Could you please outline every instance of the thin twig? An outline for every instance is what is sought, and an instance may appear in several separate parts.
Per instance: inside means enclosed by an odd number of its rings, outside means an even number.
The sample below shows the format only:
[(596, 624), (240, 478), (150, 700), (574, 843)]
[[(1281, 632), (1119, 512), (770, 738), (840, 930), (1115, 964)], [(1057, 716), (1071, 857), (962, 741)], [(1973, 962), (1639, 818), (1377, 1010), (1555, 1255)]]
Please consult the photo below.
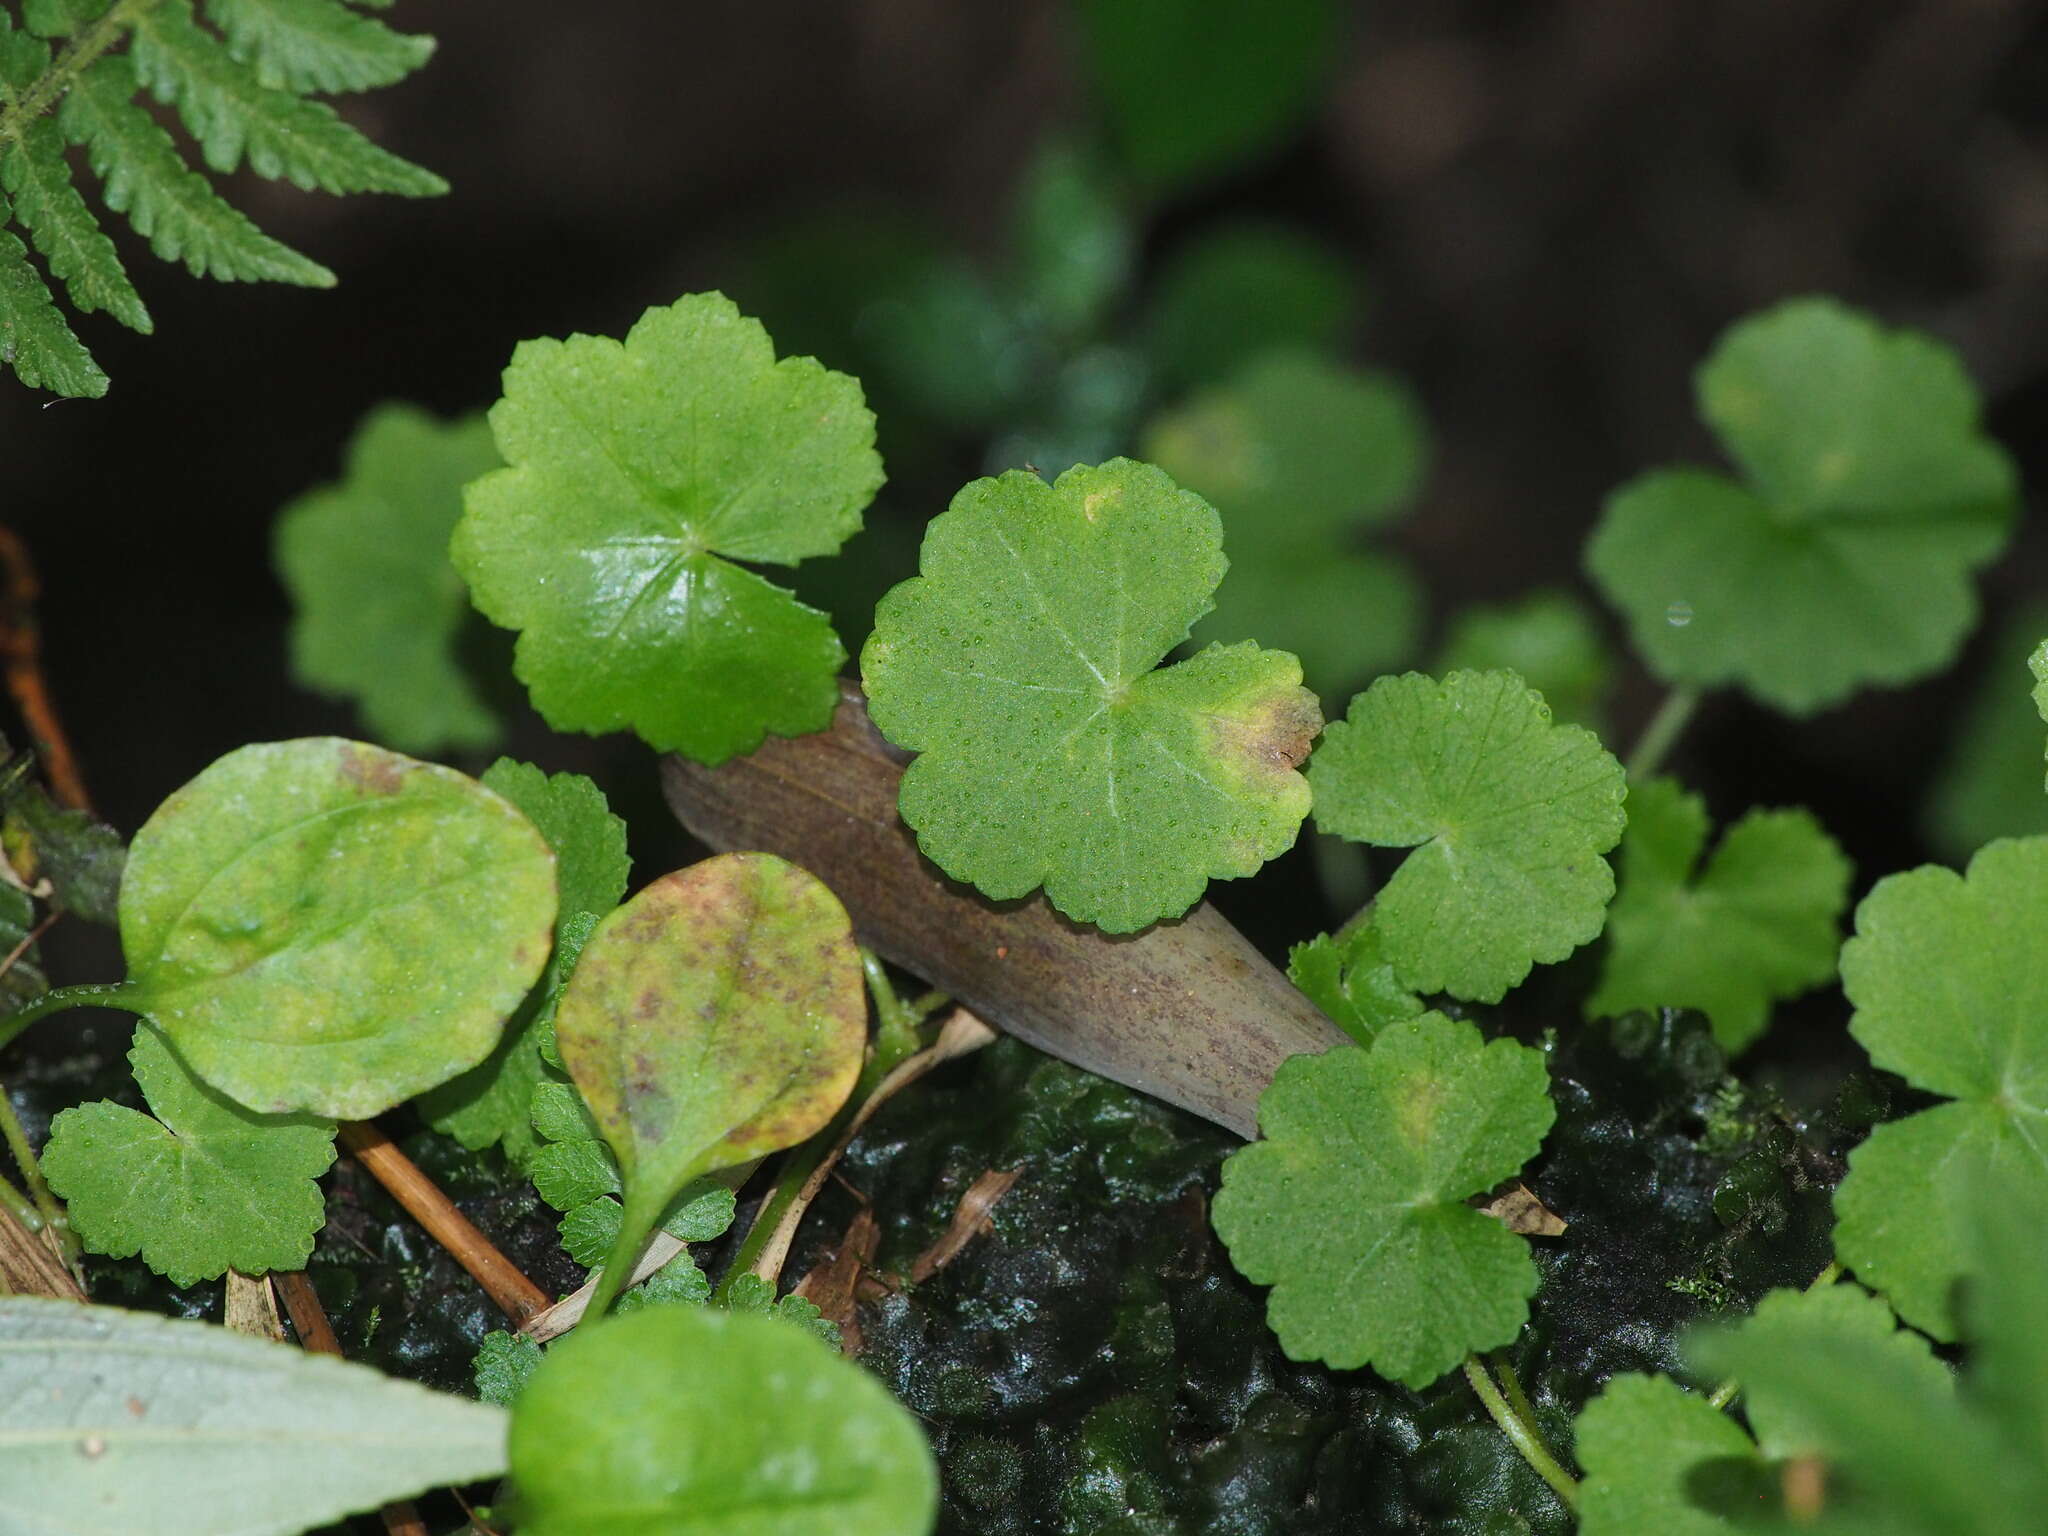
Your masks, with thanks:
[(39, 630), (34, 613), (40, 585), (24, 541), (11, 529), (0, 524), (0, 568), (4, 568), (4, 579), (0, 579), (0, 667), (4, 667), (6, 684), (21, 713), (56, 800), (68, 808), (90, 812), (91, 805), (78, 765), (42, 674)]
[(517, 1329), (548, 1308), (551, 1299), (520, 1271), (378, 1127), (368, 1122), (343, 1122), (339, 1128), (339, 1140), (402, 1207), (471, 1274)]
[(0, 1294), (17, 1294), (83, 1302), (88, 1298), (76, 1277), (66, 1268), (46, 1229), (33, 1229), (12, 1207), (0, 1202)]
[(76, 1264), (79, 1256), (76, 1240), (71, 1234), (66, 1213), (42, 1174), (36, 1155), (4, 1083), (0, 1083), (0, 1134), (12, 1155), (27, 1191), (50, 1232), (58, 1239), (68, 1263)]
[(63, 909), (59, 908), (51, 911), (24, 936), (0, 961), (0, 978), (4, 978), (57, 922), (63, 916)]

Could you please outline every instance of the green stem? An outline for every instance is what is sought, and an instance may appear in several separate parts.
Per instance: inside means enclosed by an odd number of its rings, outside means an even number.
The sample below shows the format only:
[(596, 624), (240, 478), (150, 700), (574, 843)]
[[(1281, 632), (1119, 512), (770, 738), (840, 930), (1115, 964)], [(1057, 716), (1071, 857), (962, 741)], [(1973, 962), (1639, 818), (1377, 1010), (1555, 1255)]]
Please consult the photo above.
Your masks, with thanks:
[(1552, 1489), (1568, 1509), (1577, 1510), (1578, 1482), (1559, 1463), (1533, 1428), (1522, 1420), (1509, 1405), (1476, 1355), (1467, 1355), (1463, 1367), (1466, 1379), (1494, 1421), (1529, 1465)]
[(806, 1182), (835, 1144), (855, 1100), (849, 1099), (849, 1107), (824, 1130), (785, 1157), (770, 1193), (758, 1208), (746, 1234), (710, 1298), (713, 1305), (727, 1305), (736, 1278), (751, 1272)]
[(1534, 1406), (1526, 1395), (1511, 1365), (1496, 1352), (1487, 1359), (1510, 1405), (1532, 1434), (1540, 1434)]
[(33, 1203), (9, 1180), (0, 1175), (0, 1206), (4, 1206), (24, 1228), (32, 1233), (41, 1229), (44, 1223), (42, 1216)]
[(0, 1133), (15, 1161), (24, 1183), (44, 1224), (59, 1236), (68, 1260), (77, 1258), (76, 1240), (71, 1236), (64, 1210), (42, 1175), (36, 1155), (4, 1083), (0, 1083)]
[(649, 1213), (629, 1191), (623, 1200), (620, 1231), (596, 1279), (595, 1289), (582, 1318), (586, 1324), (601, 1320), (623, 1289), (646, 1248), (661, 1214), (659, 1210)]
[(1657, 711), (1645, 727), (1627, 761), (1626, 770), (1628, 779), (1633, 783), (1654, 774), (1690, 721), (1701, 699), (1700, 690), (1689, 686), (1679, 686), (1670, 690)]
[(29, 125), (54, 106), (84, 72), (120, 40), (125, 31), (156, 4), (158, 0), (121, 0), (80, 32), (60, 51), (42, 75), (0, 110), (0, 152), (13, 145), (26, 135)]
[(83, 984), (53, 989), (0, 1021), (0, 1050), (9, 1044), (30, 1025), (51, 1014), (69, 1008), (83, 1006), (116, 1007), (139, 1013), (139, 1009), (122, 1000), (128, 990), (125, 983)]

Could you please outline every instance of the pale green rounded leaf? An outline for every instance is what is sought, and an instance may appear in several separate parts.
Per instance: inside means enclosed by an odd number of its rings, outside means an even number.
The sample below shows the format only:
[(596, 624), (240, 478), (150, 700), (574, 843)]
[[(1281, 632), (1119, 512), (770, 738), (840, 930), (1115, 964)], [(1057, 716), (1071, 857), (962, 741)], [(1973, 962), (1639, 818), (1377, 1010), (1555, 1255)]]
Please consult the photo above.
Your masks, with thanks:
[(1619, 851), (1620, 885), (1607, 925), (1608, 948), (1600, 983), (1585, 1005), (1588, 1018), (1665, 1005), (1705, 1011), (1720, 1044), (1733, 1053), (1764, 1033), (1773, 1003), (1819, 986), (1833, 978), (1852, 867), (1817, 821), (1803, 810), (1752, 810), (1730, 828), (1703, 867), (1699, 864), (1709, 828), (1705, 803), (1670, 778), (1658, 778), (1631, 788), (1627, 826)]
[(446, 423), (410, 406), (387, 403), (365, 416), (348, 448), (343, 478), (300, 497), (280, 512), (274, 535), (276, 560), (295, 608), (291, 637), (293, 674), (307, 688), (354, 700), (371, 735), (402, 751), (421, 752), (488, 747), (501, 735), (501, 724), (458, 663), (455, 640), (470, 611), (463, 583), (448, 557), (448, 539), (462, 510), (462, 486), (500, 463), (482, 416)]
[(879, 1536), (925, 1536), (936, 1521), (937, 1473), (918, 1424), (873, 1376), (782, 1321), (689, 1306), (658, 1306), (583, 1327), (552, 1348), (520, 1393), (513, 1414), (509, 1453), (522, 1507), (521, 1536)]
[(1574, 1451), (1584, 1473), (1579, 1492), (1579, 1536), (1733, 1536), (1741, 1528), (1695, 1503), (1688, 1494), (1687, 1481), (1704, 1464), (1723, 1460), (1760, 1461), (1756, 1447), (1735, 1421), (1700, 1395), (1686, 1391), (1667, 1377), (1630, 1374), (1615, 1376), (1580, 1413), (1575, 1426)]
[(1534, 963), (1559, 961), (1599, 934), (1615, 884), (1603, 854), (1621, 838), (1626, 787), (1622, 768), (1588, 730), (1553, 724), (1543, 700), (1510, 672), (1453, 672), (1441, 683), (1415, 673), (1383, 678), (1353, 700), (1347, 718), (1330, 726), (1309, 770), (1319, 826), (1347, 838), (1380, 846), (1415, 847), (1376, 899), (1373, 923), (1401, 981), (1411, 989), (1491, 1002), (1525, 978)]
[(1071, 917), (1122, 933), (1186, 911), (1212, 878), (1247, 876), (1293, 843), (1310, 796), (1297, 767), (1322, 721), (1293, 656), (1248, 645), (1209, 648), (1173, 667), (1157, 668), (1206, 608), (1225, 567), (1216, 512), (1152, 466), (1119, 460), (1071, 469), (1052, 486), (1022, 471), (970, 483), (927, 531), (920, 575), (886, 596), (861, 661), (873, 719), (892, 742), (921, 754), (904, 774), (899, 807), (928, 857), (995, 900), (1021, 897), (1042, 885), (1051, 904)]
[(771, 854), (723, 854), (655, 881), (599, 923), (563, 993), (555, 1022), (560, 1056), (616, 1158), (624, 1188), (624, 1223), (606, 1273), (623, 1272), (666, 1207), (692, 1178), (793, 1145), (823, 1126), (845, 1101), (858, 1073), (866, 1040), (866, 995), (846, 911), (820, 880)]
[(119, 1003), (155, 1020), (196, 1074), (251, 1109), (268, 1114), (303, 1109), (332, 1118), (365, 1119), (472, 1066), (496, 1045), (504, 1023), (546, 964), (556, 907), (554, 860), (542, 836), (508, 803), (458, 772), (335, 737), (248, 746), (222, 757), (163, 803), (134, 838), (120, 891), (120, 928), (129, 971)]
[(1587, 550), (1587, 569), (1629, 623), (1637, 649), (1666, 681), (1699, 685), (1734, 683), (1778, 708), (1805, 714), (1839, 701), (1865, 684), (1905, 682), (1949, 661), (1977, 616), (1971, 573), (2001, 548), (2015, 510), (2015, 475), (2007, 456), (1982, 432), (1976, 395), (1953, 352), (1924, 335), (1885, 328), (1831, 300), (1798, 300), (1740, 322), (1725, 335), (1698, 375), (1701, 413), (1747, 476), (1745, 484), (1698, 469), (1653, 472), (1616, 491)]
[(105, 1100), (65, 1110), (55, 1117), (41, 1160), (46, 1177), (66, 1202), (72, 1227), (89, 1251), (122, 1259), (136, 1254), (179, 1287), (218, 1277), (231, 1267), (247, 1274), (303, 1269), (327, 1214), (317, 1179), (333, 1163), (333, 1123), (308, 1114), (257, 1115), (192, 1076), (152, 1025), (138, 1025), (129, 1059), (150, 1114)]
[(160, 1536), (287, 1536), (432, 1489), (494, 1478), (506, 1469), (507, 1420), (503, 1410), (381, 1375), (365, 1367), (201, 1324), (65, 1301), (12, 1297), (0, 1300), (0, 1529), (25, 1533), (144, 1533)]
[(786, 564), (833, 552), (854, 532), (883, 478), (870, 415), (856, 381), (805, 358), (776, 359), (768, 333), (719, 294), (698, 294), (647, 312), (622, 341), (582, 335), (521, 343), (504, 375), (505, 394), (489, 416), (506, 467), (470, 485), (451, 551), (477, 605), (495, 624), (521, 631), (514, 664), (541, 714), (557, 729), (598, 733), (630, 727), (652, 746), (712, 763), (754, 749), (769, 731), (790, 736), (825, 727), (837, 700), (835, 676), (844, 655), (827, 618), (734, 561)]
[(1211, 502), (1222, 515), (1231, 570), (1213, 612), (1194, 626), (1194, 642), (1256, 640), (1294, 652), (1319, 691), (1345, 689), (1409, 657), (1415, 645), (1421, 605), (1414, 581), (1392, 557), (1362, 547), (1361, 530), (1387, 522), (1412, 500), (1423, 466), (1427, 438), (1419, 410), (1404, 386), (1387, 375), (1352, 370), (1304, 353), (1265, 355), (1223, 385), (1208, 389), (1150, 424), (1144, 452), (1176, 481)]
[(1519, 1171), (1536, 1153), (1554, 1117), (1542, 1053), (1509, 1041), (1483, 1042), (1475, 1026), (1433, 1013), (1385, 1027), (1370, 1050), (1347, 1046), (1285, 1062), (1259, 1103), (1262, 1139), (1228, 1158), (1213, 1208), (1213, 1223), (1241, 1274), (1272, 1288), (1267, 1317), (1288, 1356), (1349, 1370), (1367, 1364), (1389, 1379), (1420, 1389), (1468, 1354), (1510, 1342), (1521, 1327), (1538, 1278), (1525, 1240), (1463, 1201)]
[(1855, 934), (1841, 951), (1842, 984), (1856, 1010), (1849, 1029), (1879, 1067), (1900, 1074), (1916, 1087), (1957, 1100), (1880, 1127), (1850, 1158), (1849, 1174), (1836, 1193), (1837, 1252), (1861, 1279), (1883, 1291), (1906, 1320), (1942, 1339), (1956, 1337), (1953, 1289), (1966, 1264), (1963, 1195), (2001, 1180), (2048, 1181), (2048, 967), (2041, 962), (2048, 929), (2048, 837), (1996, 841), (1980, 851), (1964, 875), (1933, 865), (1883, 879), (1857, 909)]

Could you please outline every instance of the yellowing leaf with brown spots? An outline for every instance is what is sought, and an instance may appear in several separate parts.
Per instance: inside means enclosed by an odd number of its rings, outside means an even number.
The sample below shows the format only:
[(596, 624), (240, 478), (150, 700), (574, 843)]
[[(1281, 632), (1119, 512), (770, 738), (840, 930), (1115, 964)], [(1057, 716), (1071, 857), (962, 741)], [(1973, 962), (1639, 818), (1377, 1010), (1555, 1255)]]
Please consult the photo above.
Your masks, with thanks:
[(562, 997), (555, 1025), (559, 1054), (620, 1165), (625, 1216), (591, 1315), (599, 1314), (664, 1210), (686, 1183), (708, 1172), (794, 1145), (825, 1125), (854, 1086), (865, 1043), (865, 993), (847, 913), (822, 881), (764, 852), (720, 855), (654, 882), (598, 924)]
[(1217, 512), (1155, 467), (1123, 459), (1071, 469), (1051, 485), (1023, 471), (970, 483), (928, 528), (919, 575), (885, 597), (861, 660), (872, 719), (892, 742), (921, 754), (904, 774), (899, 805), (927, 857), (998, 901), (1038, 889), (1065, 915), (1119, 933), (1181, 914), (1200, 899), (1209, 879), (1247, 876), (1292, 845), (1310, 802), (1299, 768), (1322, 723), (1295, 656), (1249, 644), (1210, 647), (1176, 666), (1158, 667), (1208, 609), (1226, 567)]
[(1285, 1062), (1259, 1103), (1261, 1139), (1226, 1160), (1212, 1219), (1238, 1270), (1255, 1283), (1272, 1286), (1267, 1317), (1288, 1356), (1350, 1370), (1367, 1365), (1391, 1380), (1419, 1389), (1457, 1365), (1467, 1353), (1506, 1344), (1519, 1332), (1538, 1279), (1526, 1240), (1464, 1200), (1517, 1173), (1536, 1153), (1554, 1117), (1542, 1053), (1507, 1040), (1484, 1042), (1475, 1026), (1431, 1013), (1387, 1025), (1369, 1049), (1342, 1048)]

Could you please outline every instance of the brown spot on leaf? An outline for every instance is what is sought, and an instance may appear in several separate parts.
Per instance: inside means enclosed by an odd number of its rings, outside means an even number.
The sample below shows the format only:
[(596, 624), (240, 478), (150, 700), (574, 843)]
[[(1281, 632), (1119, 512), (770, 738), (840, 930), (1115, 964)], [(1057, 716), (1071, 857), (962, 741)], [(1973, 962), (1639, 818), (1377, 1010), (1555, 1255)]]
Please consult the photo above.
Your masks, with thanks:
[(1248, 773), (1291, 774), (1306, 758), (1324, 722), (1318, 699), (1306, 688), (1292, 687), (1257, 700), (1248, 709), (1206, 716), (1211, 754), (1224, 761), (1239, 764)]
[(405, 776), (405, 760), (393, 753), (351, 743), (342, 748), (340, 756), (340, 770), (343, 777), (352, 784), (368, 793), (379, 795), (396, 795), (402, 787)]

